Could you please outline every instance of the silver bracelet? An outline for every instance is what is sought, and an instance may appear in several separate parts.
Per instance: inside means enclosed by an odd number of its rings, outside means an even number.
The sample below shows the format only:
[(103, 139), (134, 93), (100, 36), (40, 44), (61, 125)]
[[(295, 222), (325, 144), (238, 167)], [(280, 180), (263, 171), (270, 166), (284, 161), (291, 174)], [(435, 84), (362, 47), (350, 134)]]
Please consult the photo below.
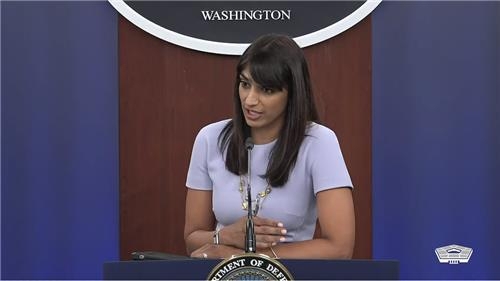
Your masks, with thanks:
[(272, 247), (271, 245), (269, 248), (274, 256), (275, 259), (279, 259), (279, 258), (276, 253)]
[(216, 229), (213, 235), (213, 242), (215, 245), (219, 245), (220, 244), (219, 241), (219, 233), (220, 229)]

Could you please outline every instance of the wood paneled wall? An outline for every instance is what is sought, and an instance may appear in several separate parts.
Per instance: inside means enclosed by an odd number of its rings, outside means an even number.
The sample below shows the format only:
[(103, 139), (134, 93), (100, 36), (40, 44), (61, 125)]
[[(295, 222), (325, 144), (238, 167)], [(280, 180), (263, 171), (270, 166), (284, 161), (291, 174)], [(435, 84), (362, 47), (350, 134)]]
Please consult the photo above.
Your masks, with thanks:
[[(120, 99), (119, 103), (120, 153), (120, 256), (122, 260), (128, 260), (132, 251), (149, 250), (180, 254), (186, 254), (183, 237), (184, 217), (185, 183), (192, 145), (199, 129), (209, 123), (230, 117), (232, 113), (232, 88), (235, 75), (236, 56), (215, 55), (186, 49), (163, 41), (143, 31), (120, 16), (119, 25), (119, 73)], [(354, 194), (356, 213), (356, 235), (355, 258), (371, 258), (371, 31), (370, 16), (350, 29), (331, 39), (304, 49), (310, 68), (317, 103), (323, 123), (333, 129), (337, 134), (355, 187)]]

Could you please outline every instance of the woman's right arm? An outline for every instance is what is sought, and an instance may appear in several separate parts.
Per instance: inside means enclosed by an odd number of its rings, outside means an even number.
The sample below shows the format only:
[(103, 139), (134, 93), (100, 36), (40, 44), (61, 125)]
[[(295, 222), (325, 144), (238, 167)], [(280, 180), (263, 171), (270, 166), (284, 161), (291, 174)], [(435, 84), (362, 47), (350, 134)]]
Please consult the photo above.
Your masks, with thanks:
[(212, 209), (212, 191), (198, 190), (187, 188), (185, 219), (184, 238), (188, 255), (189, 255), (195, 250), (208, 243), (213, 243), (213, 235), (215, 227), (215, 218)]

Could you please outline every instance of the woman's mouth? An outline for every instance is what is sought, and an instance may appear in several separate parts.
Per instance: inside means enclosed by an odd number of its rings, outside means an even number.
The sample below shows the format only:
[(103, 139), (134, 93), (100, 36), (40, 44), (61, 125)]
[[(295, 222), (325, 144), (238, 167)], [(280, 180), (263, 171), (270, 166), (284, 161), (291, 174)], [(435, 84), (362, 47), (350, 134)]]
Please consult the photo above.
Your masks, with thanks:
[(246, 117), (251, 120), (256, 120), (261, 117), (262, 113), (254, 110), (245, 109)]

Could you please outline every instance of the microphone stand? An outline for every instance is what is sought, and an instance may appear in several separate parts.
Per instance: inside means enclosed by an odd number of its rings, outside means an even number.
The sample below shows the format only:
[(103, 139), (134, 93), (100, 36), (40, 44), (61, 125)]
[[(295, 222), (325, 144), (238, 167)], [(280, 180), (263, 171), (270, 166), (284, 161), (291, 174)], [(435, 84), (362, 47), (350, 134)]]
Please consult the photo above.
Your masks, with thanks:
[(253, 219), (253, 213), (251, 191), (251, 151), (254, 145), (252, 140), (250, 137), (246, 139), (245, 144), (247, 151), (248, 160), (247, 173), (248, 177), (247, 182), (247, 215), (245, 245), (245, 253), (256, 253), (256, 242), (255, 229)]

